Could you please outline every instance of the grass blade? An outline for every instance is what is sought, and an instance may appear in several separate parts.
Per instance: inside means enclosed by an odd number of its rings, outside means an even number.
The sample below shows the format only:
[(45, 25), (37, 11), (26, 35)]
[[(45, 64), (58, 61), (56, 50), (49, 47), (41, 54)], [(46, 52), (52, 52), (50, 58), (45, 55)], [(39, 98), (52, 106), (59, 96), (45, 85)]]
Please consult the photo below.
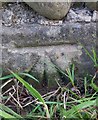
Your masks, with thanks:
[(33, 97), (37, 98), (44, 106), (46, 111), (47, 118), (51, 118), (50, 117), (47, 105), (46, 105), (44, 100), (38, 91), (34, 88), (27, 82), (24, 80), (19, 76), (13, 72), (9, 70), (15, 77), (17, 79), (23, 84)]
[[(76, 106), (74, 106), (69, 110), (68, 111), (64, 111), (64, 116), (66, 116), (68, 118), (75, 113), (80, 110), (84, 109), (93, 105), (93, 107), (96, 103), (96, 100), (91, 100), (93, 101), (87, 101), (80, 104)], [(73, 108), (75, 107), (75, 109)]]
[(19, 76), (11, 71), (11, 72), (15, 77), (16, 78), (25, 86), (32, 96), (36, 97), (34, 98), (40, 99), (38, 100), (44, 104), (45, 103), (39, 92), (28, 83)]
[(20, 73), (20, 75), (24, 75), (36, 81), (37, 82), (39, 82), (36, 78), (31, 75), (27, 73)]
[(98, 91), (98, 86), (94, 83), (95, 77), (96, 79), (96, 74), (95, 74), (91, 81), (91, 86), (97, 93)]
[(0, 116), (4, 118), (10, 119), (14, 119), (17, 118), (9, 114), (4, 111), (0, 110)]
[(87, 78), (85, 76), (84, 80), (84, 84), (85, 94), (86, 97), (87, 89)]
[(0, 80), (4, 80), (9, 79), (13, 77), (15, 77), (11, 74), (0, 78)]
[[(28, 77), (36, 81), (37, 82), (39, 82), (36, 78), (31, 75), (27, 73), (19, 73), (19, 75), (23, 75)], [(4, 80), (9, 79), (15, 76), (12, 74), (5, 76), (0, 78), (0, 80)]]
[(18, 118), (22, 118), (22, 117), (12, 110), (6, 106), (2, 104), (0, 104), (0, 109), (1, 109), (6, 112), (13, 115), (14, 116)]

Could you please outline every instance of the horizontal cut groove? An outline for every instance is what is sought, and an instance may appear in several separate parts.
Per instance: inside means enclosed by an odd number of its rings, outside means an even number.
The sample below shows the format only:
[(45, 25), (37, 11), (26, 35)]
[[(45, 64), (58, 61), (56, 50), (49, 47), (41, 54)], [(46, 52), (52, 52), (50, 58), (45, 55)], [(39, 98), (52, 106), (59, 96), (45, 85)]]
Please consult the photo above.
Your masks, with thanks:
[[(80, 46), (76, 44), (62, 44), (60, 45), (54, 45), (48, 46), (50, 45), (46, 46), (42, 46), (30, 47), (24, 47), (20, 48), (22, 47), (17, 48), (13, 48), (11, 49), (15, 50), (18, 49), (16, 50), (29, 49), (34, 49), (32, 48), (37, 49), (46, 48), (46, 49), (54, 47), (59, 47), (57, 48), (62, 47), (74, 47), (78, 46), (76, 47)], [(8, 49), (10, 49), (9, 47)]]
[(77, 43), (73, 42), (74, 43), (70, 42), (72, 43), (68, 42), (61, 42), (63, 43), (60, 43), (56, 44), (58, 43), (54, 44), (56, 43), (52, 44), (48, 44), (44, 45), (32, 46), (34, 45), (30, 46), (23, 46), (25, 47), (21, 46), (23, 47), (18, 47), (18, 46), (14, 48), (31, 48), (44, 47), (51, 47), (49, 46), (53, 47), (51, 46), (56, 46), (69, 45), (77, 45)]

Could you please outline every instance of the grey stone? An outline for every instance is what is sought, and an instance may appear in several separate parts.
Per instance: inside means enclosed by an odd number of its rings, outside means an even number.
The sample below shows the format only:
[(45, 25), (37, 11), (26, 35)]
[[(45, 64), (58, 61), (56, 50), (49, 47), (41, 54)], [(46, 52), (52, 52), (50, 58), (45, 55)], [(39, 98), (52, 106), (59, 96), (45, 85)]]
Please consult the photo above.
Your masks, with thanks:
[(98, 11), (94, 11), (93, 14), (92, 21), (97, 22), (98, 22)]
[(61, 19), (68, 13), (71, 3), (72, 2), (62, 2), (64, 3), (60, 2), (57, 3), (53, 2), (28, 2), (25, 0), (24, 0), (28, 5), (41, 15), (42, 15), (50, 19)]
[[(51, 21), (46, 19), (41, 16), (36, 16), (36, 14), (32, 14), (29, 10), (25, 15), (30, 14), (27, 18), (28, 19), (31, 15), (35, 22), (29, 23), (23, 23), (19, 26), (16, 24), (10, 26), (10, 27), (6, 26), (7, 24), (2, 25), (2, 31), (0, 31), (0, 37), (2, 34), (2, 44), (0, 47), (0, 51), (2, 51), (2, 60), (0, 60), (0, 66), (1, 66), (3, 70), (3, 74), (9, 74), (8, 68), (14, 71), (15, 72), (26, 72), (31, 74), (35, 77), (40, 81), (40, 84), (37, 83), (30, 79), (28, 79), (29, 82), (39, 88), (43, 87), (49, 88), (53, 87), (57, 87), (57, 85), (55, 81), (56, 79), (60, 84), (61, 80), (60, 77), (61, 77), (54, 65), (58, 66), (59, 68), (65, 72), (67, 67), (68, 68), (70, 64), (74, 63), (77, 68), (77, 70), (76, 74), (79, 75), (84, 75), (87, 71), (92, 73), (93, 69), (93, 63), (89, 57), (85, 54), (85, 52), (81, 46), (81, 44), (87, 48), (91, 54), (92, 47), (98, 49), (98, 38), (96, 33), (98, 33), (97, 22), (89, 21), (91, 20), (83, 21), (84, 20), (78, 22), (76, 21), (67, 20), (61, 21), (63, 20), (57, 21)], [(85, 9), (81, 10), (77, 9), (79, 10), (73, 10), (73, 18), (74, 20), (74, 15), (81, 15), (82, 14), (84, 18), (87, 16), (92, 16), (91, 12)], [(18, 9), (15, 9), (17, 11), (14, 11), (14, 6), (11, 10), (7, 9), (8, 11), (8, 19), (9, 17), (14, 15), (9, 14), (9, 12), (12, 11), (12, 13), (16, 14)], [(18, 12), (19, 17), (23, 18), (22, 22), (23, 21), (25, 17), (22, 16), (24, 12), (24, 8), (23, 6), (23, 10)], [(36, 23), (34, 16), (38, 18)], [(10, 20), (8, 20), (4, 19), (5, 23)], [(47, 22), (44, 25), (43, 21)], [(18, 8), (22, 8), (20, 7), (18, 6)], [(65, 81), (66, 83), (66, 78)]]
[(82, 52), (81, 54), (81, 47), (80, 47), (73, 45), (69, 46), (71, 45), (65, 45), (63, 46), (62, 44), (62, 48), (58, 49), (58, 48), (53, 49), (50, 53), (47, 53), (54, 65), (58, 66), (58, 67), (64, 71), (66, 71), (66, 67), (67, 69), (72, 62), (72, 59), (74, 59), (74, 61), (78, 61), (78, 57), (81, 56)]
[(89, 24), (92, 20), (92, 17), (93, 15), (91, 11), (86, 8), (79, 8), (73, 9), (75, 8), (70, 9), (70, 10), (65, 18), (61, 20), (50, 20), (38, 14), (31, 9), (23, 3), (17, 3), (19, 4), (12, 3), (14, 4), (9, 3), (11, 4), (7, 3), (9, 4), (3, 8), (3, 15), (2, 24), (3, 22), (4, 26), (8, 26), (20, 28), (25, 25), (30, 24), (30, 25), (33, 24), (33, 26), (36, 22), (36, 24), (40, 24), (46, 26), (60, 26), (64, 24), (64, 22), (89, 22)]
[(76, 10), (75, 11), (71, 9), (70, 8), (69, 14), (68, 14), (66, 19), (69, 21), (78, 22), (91, 22), (91, 19), (92, 17), (89, 11), (84, 9)]
[(37, 55), (38, 54), (32, 53), (31, 49), (21, 48), (23, 49), (18, 49), (12, 48), (2, 47), (2, 64), (3, 72), (4, 74), (8, 74), (9, 72), (7, 68), (8, 68), (14, 71), (15, 72), (24, 72), (22, 71), (27, 72), (29, 72), (34, 65), (35, 65), (36, 61), (39, 61), (37, 60), (41, 57)]
[(77, 21), (77, 14), (71, 9), (70, 8), (69, 14), (67, 16), (67, 20), (69, 21), (72, 20), (70, 21), (74, 20), (72, 21)]
[[(60, 84), (61, 82), (59, 74), (56, 68), (55, 68), (54, 63), (51, 61), (50, 57), (48, 55), (46, 55), (44, 63), (45, 62), (45, 68), (44, 69), (45, 69), (45, 76), (44, 76), (45, 78), (44, 78), (44, 81), (46, 81), (44, 86), (47, 86), (47, 90), (49, 90), (49, 89), (54, 89), (58, 87), (58, 84), (57, 83), (59, 83)], [(47, 81), (46, 80), (47, 80)]]
[(74, 44), (78, 41), (84, 44), (93, 44), (93, 43), (96, 39), (96, 23), (93, 23), (93, 22), (85, 24), (81, 23), (71, 23), (67, 22), (59, 26), (60, 25), (54, 26), (50, 26), (52, 25), (47, 26), (43, 25), (44, 26), (34, 23), (36, 24), (31, 24), (23, 26), (20, 28), (12, 27), (8, 27), (2, 26), (2, 44), (7, 46), (9, 47), (13, 46), (14, 47), (27, 47), (44, 46), (51, 45), (68, 44)]
[(37, 15), (36, 15), (34, 11), (29, 9), (30, 8), (23, 3), (7, 3), (7, 5), (4, 4), (3, 7), (2, 13), (3, 11), (2, 18), (2, 23), (6, 26), (12, 26), (16, 27), (14, 26), (19, 27), (20, 25), (24, 25), (23, 24), (32, 22), (32, 23), (36, 20), (37, 22), (37, 17), (39, 19), (41, 18)]
[(11, 26), (12, 24), (12, 18), (14, 14), (13, 13), (11, 10), (5, 10), (2, 15), (2, 20), (5, 21), (6, 21), (5, 24), (5, 26)]
[[(4, 72), (2, 72), (8, 74), (7, 67), (15, 72), (28, 72), (32, 75), (37, 79), (39, 80), (39, 83), (33, 81), (35, 80), (31, 79), (28, 79), (28, 82), (37, 88), (46, 87), (49, 89), (50, 88), (55, 87), (53, 88), (57, 87), (57, 82), (61, 83), (60, 77), (57, 71), (54, 66), (55, 65), (65, 72), (67, 68), (68, 68), (70, 64), (75, 63), (75, 64), (78, 69), (77, 75), (83, 75), (87, 70), (91, 72), (92, 70), (93, 72), (91, 61), (82, 51), (82, 47), (81, 46), (73, 45), (60, 45), (56, 46), (39, 47), (27, 48), (23, 49), (21, 48), (17, 48), (11, 49), (3, 48), (3, 49), (2, 65)], [(90, 49), (91, 49), (90, 45), (89, 48)], [(86, 69), (85, 67), (86, 65)], [(90, 69), (87, 69), (88, 68)]]
[[(59, 74), (54, 66), (55, 65), (56, 65), (60, 68), (65, 71), (66, 69), (73, 60), (78, 61), (82, 53), (81, 54), (81, 49), (77, 48), (77, 46), (65, 45), (60, 45), (56, 46), (51, 46), (41, 47), (23, 48), (8, 48), (2, 47), (2, 67), (4, 71), (3, 72), (4, 74), (8, 74), (10, 72), (6, 70), (8, 68), (15, 72), (25, 72), (29, 73), (39, 80), (40, 83), (38, 84), (31, 79), (28, 79), (28, 82), (33, 85), (39, 87), (39, 88), (45, 85), (48, 87), (46, 88), (52, 88), (51, 84), (52, 85), (55, 87), (57, 87), (57, 84), (55, 80), (59, 81), (59, 83), (61, 83)], [(53, 54), (57, 57), (59, 56), (59, 58), (55, 58), (54, 59)], [(64, 55), (64, 56), (61, 55), (65, 54)], [(46, 78), (48, 79), (45, 79)]]
[[(44, 51), (40, 53), (42, 54), (38, 56), (40, 56), (40, 60), (39, 58), (38, 61), (34, 62), (35, 63), (33, 67), (31, 69), (29, 73), (30, 73), (30, 75), (34, 76), (39, 82), (39, 83), (33, 80), (34, 79), (30, 79), (27, 81), (35, 87), (40, 89), (41, 88), (44, 86), (44, 70), (45, 72), (44, 67), (44, 63), (45, 59), (44, 55)], [(36, 52), (36, 54), (37, 54), (37, 53)]]

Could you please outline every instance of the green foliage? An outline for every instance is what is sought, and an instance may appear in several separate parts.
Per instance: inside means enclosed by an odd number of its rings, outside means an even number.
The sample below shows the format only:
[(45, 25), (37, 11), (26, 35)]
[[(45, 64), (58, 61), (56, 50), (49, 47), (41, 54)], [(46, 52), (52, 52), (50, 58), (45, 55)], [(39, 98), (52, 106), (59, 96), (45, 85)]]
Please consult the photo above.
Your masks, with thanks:
[(65, 74), (69, 79), (73, 86), (75, 86), (74, 81), (75, 83), (75, 74), (74, 70), (75, 72), (75, 67), (73, 63), (71, 67), (71, 68), (66, 69), (67, 74)]
[[(38, 80), (31, 75), (27, 73), (21, 73), (17, 74), (11, 71), (9, 71), (13, 74), (0, 78), (0, 80), (5, 80), (14, 77), (21, 83), (22, 83), (32, 96), (36, 98), (36, 105), (35, 102), (32, 106), (32, 108), (31, 112), (27, 113), (25, 117), (30, 118), (35, 118), (35, 120), (39, 118), (45, 119), (49, 118), (54, 119), (56, 119), (55, 116), (57, 117), (58, 116), (60, 120), (61, 119), (71, 118), (84, 119), (95, 119), (96, 117), (96, 111), (95, 107), (97, 103), (98, 105), (98, 97), (97, 99), (98, 91), (98, 87), (94, 81), (95, 81), (97, 73), (95, 73), (95, 75), (93, 77), (89, 75), (91, 77), (84, 77), (83, 80), (84, 94), (83, 92), (82, 96), (79, 90), (75, 84), (75, 65), (73, 64), (68, 68), (66, 69), (66, 73), (54, 65), (60, 72), (68, 78), (72, 85), (72, 89), (71, 87), (70, 89), (65, 86), (60, 88), (60, 92), (57, 97), (57, 93), (55, 97), (57, 98), (57, 99), (53, 100), (44, 100), (44, 99), (40, 93), (20, 76), (26, 76), (38, 82), (39, 82)], [(6, 118), (10, 119), (10, 118), (18, 120), (18, 119), (22, 118), (21, 115), (19, 115), (15, 112), (6, 106), (2, 104), (0, 104), (0, 115), (2, 118)], [(98, 59), (96, 51), (93, 49), (92, 51), (93, 55), (91, 55), (84, 47), (84, 49), (89, 57), (90, 57), (94, 64), (94, 67), (98, 68)], [(64, 96), (62, 101), (58, 100), (58, 98), (59, 95), (60, 98), (60, 95)], [(93, 94), (89, 92), (89, 87), (94, 91)], [(88, 83), (88, 79), (89, 81), (91, 83)], [(54, 98), (54, 93), (53, 96)], [(59, 115), (57, 115), (58, 113)]]
[[(90, 100), (83, 102), (77, 105), (73, 105), (71, 109), (67, 110), (63, 109), (63, 117), (66, 118), (72, 118), (75, 117), (73, 118), (77, 117), (77, 112), (79, 114), (81, 114), (81, 112), (82, 110), (92, 106), (95, 106), (96, 102), (96, 100)], [(82, 115), (81, 116), (82, 118)], [(80, 112), (80, 113), (79, 113), (79, 112)]]
[(16, 119), (14, 120), (21, 118), (22, 118), (22, 117), (12, 110), (6, 106), (2, 104), (0, 104), (0, 116), (4, 118), (11, 119)]
[[(23, 75), (32, 79), (36, 81), (37, 82), (39, 82), (36, 78), (31, 75), (27, 73), (20, 73), (17, 75)], [(15, 75), (11, 74), (0, 78), (0, 80), (4, 80), (9, 79), (15, 77), (13, 76)]]
[(11, 71), (11, 72), (15, 77), (15, 79), (16, 77), (18, 81), (19, 80), (26, 88), (30, 93), (31, 95), (38, 99), (41, 103), (41, 105), (42, 103), (46, 112), (47, 118), (50, 118), (49, 111), (47, 105), (46, 105), (44, 100), (38, 91), (28, 83), (24, 80), (18, 75)]
[(96, 73), (95, 76), (92, 78), (91, 82), (91, 86), (97, 93), (98, 91), (98, 86), (94, 83), (95, 77), (96, 79)]
[(69, 65), (71, 66), (66, 69), (66, 73), (55, 65), (54, 64), (55, 67), (59, 72), (67, 77), (73, 86), (75, 86), (75, 65), (73, 64), (71, 65)]
[(87, 55), (90, 57), (94, 64), (94, 67), (98, 67), (98, 58), (96, 50), (93, 48), (92, 50), (92, 54), (94, 55), (91, 55), (89, 51), (83, 46), (84, 49)]

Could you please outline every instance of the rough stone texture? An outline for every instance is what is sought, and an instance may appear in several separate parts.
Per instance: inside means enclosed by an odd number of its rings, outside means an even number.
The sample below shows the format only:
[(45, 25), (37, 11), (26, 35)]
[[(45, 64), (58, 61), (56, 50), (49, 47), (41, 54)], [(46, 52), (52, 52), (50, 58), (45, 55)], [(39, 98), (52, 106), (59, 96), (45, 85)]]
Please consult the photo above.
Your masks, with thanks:
[(98, 11), (95, 10), (93, 13), (92, 21), (97, 22), (98, 22)]
[(63, 23), (68, 22), (86, 22), (91, 23), (89, 22), (93, 21), (93, 17), (94, 18), (94, 22), (98, 21), (96, 16), (98, 16), (94, 14), (96, 14), (94, 10), (94, 12), (92, 12), (86, 8), (82, 9), (84, 8), (71, 8), (68, 13), (66, 17), (63, 18), (65, 19), (59, 20), (50, 20), (44, 17), (33, 11), (33, 9), (30, 9), (30, 7), (23, 3), (10, 3), (6, 5), (5, 4), (3, 11), (2, 20), (2, 24), (3, 22), (4, 26), (7, 26), (11, 27), (11, 26), (19, 28), (20, 27), (26, 24), (26, 25), (29, 24), (31, 25), (32, 24), (50, 25), (52, 26), (63, 25)]
[[(67, 14), (67, 19), (68, 21), (81, 22), (91, 22), (92, 17), (91, 14), (92, 16), (91, 12), (86, 9), (82, 9), (75, 11), (71, 9), (70, 10), (68, 16)], [(96, 19), (96, 18), (95, 17), (95, 19)]]
[[(91, 20), (95, 17), (94, 12), (92, 13), (86, 9), (71, 9), (71, 13), (70, 11), (67, 16), (64, 20), (58, 21), (51, 21), (36, 14), (32, 10), (27, 8), (26, 6), (26, 11), (22, 5), (21, 4), (13, 6), (11, 3), (3, 12), (3, 19), (2, 32), (0, 32), (0, 35), (2, 35), (2, 43), (0, 51), (2, 51), (2, 61), (0, 61), (0, 65), (2, 66), (3, 70), (3, 74), (7, 74), (9, 73), (7, 69), (8, 68), (14, 71), (15, 72), (27, 72), (39, 79), (40, 83), (41, 84), (38, 84), (29, 78), (28, 80), (31, 84), (37, 86), (38, 88), (42, 88), (40, 87), (46, 88), (57, 87), (57, 85), (56, 81), (60, 83), (65, 81), (66, 83), (68, 79), (63, 79), (62, 75), (60, 74), (54, 66), (58, 66), (59, 68), (65, 72), (71, 63), (74, 63), (76, 68), (76, 72), (75, 70), (77, 76), (82, 75), (87, 72), (92, 72), (93, 70), (92, 64), (93, 64), (89, 57), (86, 55), (81, 45), (85, 46), (91, 53), (92, 46), (98, 49), (98, 37), (96, 33), (98, 33), (98, 28), (97, 24), (98, 22), (95, 20)], [(81, 19), (82, 17), (84, 18), (79, 21), (78, 20), (79, 14)], [(87, 16), (92, 18), (88, 21), (86, 18)], [(72, 15), (75, 14), (76, 16)], [(13, 20), (14, 17), (14, 22)]]
[[(55, 80), (59, 80), (59, 84), (61, 81), (61, 77), (58, 72), (54, 65), (58, 66), (61, 69), (65, 72), (66, 68), (72, 63), (75, 63), (76, 66), (78, 71), (77, 70), (78, 75), (82, 74), (87, 71), (92, 72), (92, 63), (91, 61), (84, 52), (79, 42), (83, 45), (91, 52), (91, 48), (96, 46), (96, 23), (85, 23), (87, 24), (81, 23), (73, 23), (67, 22), (60, 26), (54, 26), (50, 25), (46, 26), (37, 24), (28, 25), (20, 27), (22, 28), (8, 27), (2, 26), (2, 52), (3, 50), (2, 57), (2, 67), (4, 71), (3, 73), (8, 73), (7, 68), (8, 68), (16, 72), (28, 72), (37, 78), (38, 78), (41, 84), (36, 84), (38, 88), (44, 87), (44, 86), (49, 88), (53, 87), (51, 85), (57, 86)], [(29, 80), (29, 82), (35, 85), (35, 83), (33, 80)]]
[[(47, 78), (46, 86), (47, 85), (49, 88), (53, 82), (55, 86), (55, 79), (60, 81), (58, 73), (55, 67), (54, 68), (54, 63), (56, 66), (57, 64), (59, 68), (65, 71), (67, 67), (71, 64), (73, 58), (75, 60), (73, 61), (78, 61), (78, 60), (82, 53), (81, 52), (81, 48), (79, 48), (75, 45), (60, 45), (58, 46), (51, 46), (41, 47), (23, 48), (11, 48), (3, 47), (2, 60), (2, 65), (4, 72), (8, 73), (7, 68), (8, 68), (14, 71), (15, 72), (29, 72), (33, 74), (36, 78), (38, 78), (42, 86), (43, 86), (44, 82), (44, 79)], [(44, 73), (45, 71), (46, 75)]]
[(93, 45), (93, 43), (96, 39), (96, 23), (89, 23), (85, 24), (81, 23), (71, 23), (67, 22), (63, 24), (59, 26), (60, 25), (54, 26), (50, 25), (44, 26), (46, 25), (32, 24), (23, 26), (20, 28), (7, 27), (3, 26), (2, 29), (2, 36), (3, 36), (2, 40), (2, 44), (7, 46), (9, 47), (13, 46), (14, 47), (27, 47), (44, 46), (51, 45), (68, 44), (74, 44), (78, 42), (78, 41), (84, 44), (89, 44)]
[(61, 2), (62, 3), (58, 2), (59, 3), (51, 2), (45, 2), (47, 3), (43, 2), (26, 2), (28, 5), (41, 15), (42, 15), (50, 19), (61, 19), (68, 13), (71, 3), (72, 2), (63, 2), (65, 3)]
[(1, 11), (3, 11), (2, 20), (3, 25), (9, 27), (16, 27), (18, 28), (24, 25), (31, 24), (29, 25), (34, 24), (40, 24), (45, 26), (47, 25), (56, 26), (60, 25), (59, 26), (63, 25), (63, 23), (70, 22), (85, 22), (89, 23), (93, 21), (93, 22), (97, 22), (98, 21), (97, 18), (97, 13), (98, 15), (97, 11), (94, 11), (92, 12), (86, 8), (82, 9), (84, 8), (71, 8), (68, 13), (66, 17), (63, 18), (65, 19), (59, 20), (50, 20), (44, 17), (33, 11), (33, 9), (30, 9), (30, 7), (23, 3), (10, 3), (6, 5), (5, 5), (3, 10)]

